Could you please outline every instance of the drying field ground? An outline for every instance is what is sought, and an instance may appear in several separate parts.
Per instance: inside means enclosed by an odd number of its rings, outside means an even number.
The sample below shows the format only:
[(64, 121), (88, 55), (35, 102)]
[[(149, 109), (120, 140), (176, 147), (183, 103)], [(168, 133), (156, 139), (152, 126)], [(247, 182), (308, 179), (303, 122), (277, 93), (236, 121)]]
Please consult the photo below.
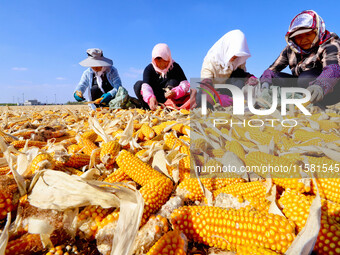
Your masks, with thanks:
[[(255, 116), (249, 113), (242, 117), (233, 115), (231, 107), (208, 112), (207, 116), (201, 116), (199, 108), (194, 111), (161, 109), (147, 111), (139, 109), (115, 110), (104, 109), (92, 112), (87, 105), (23, 106), (0, 107), (0, 254), (12, 255), (47, 254), (150, 254), (220, 254), (284, 254), (288, 255), (309, 254), (340, 254), (340, 106), (324, 110), (309, 105), (312, 116), (306, 116), (294, 109), (290, 109), (290, 116), (282, 118), (277, 112), (270, 116)], [(283, 120), (295, 120), (297, 125), (291, 126), (281, 125)], [(274, 125), (264, 119), (280, 119)], [(220, 119), (220, 125), (211, 125), (215, 119)]]

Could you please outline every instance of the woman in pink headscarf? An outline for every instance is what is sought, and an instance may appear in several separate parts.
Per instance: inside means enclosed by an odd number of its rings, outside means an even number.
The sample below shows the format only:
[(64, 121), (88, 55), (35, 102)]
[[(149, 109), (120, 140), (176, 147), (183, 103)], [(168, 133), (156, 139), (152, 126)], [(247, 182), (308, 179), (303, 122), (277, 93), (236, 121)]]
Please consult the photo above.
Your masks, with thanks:
[(190, 87), (190, 85), (181, 67), (172, 59), (170, 50), (167, 44), (161, 43), (155, 45), (152, 52), (152, 62), (145, 68), (142, 81), (137, 81), (134, 87), (136, 95), (144, 108), (154, 110), (157, 108), (158, 103), (165, 103), (169, 99), (177, 100), (188, 94)]

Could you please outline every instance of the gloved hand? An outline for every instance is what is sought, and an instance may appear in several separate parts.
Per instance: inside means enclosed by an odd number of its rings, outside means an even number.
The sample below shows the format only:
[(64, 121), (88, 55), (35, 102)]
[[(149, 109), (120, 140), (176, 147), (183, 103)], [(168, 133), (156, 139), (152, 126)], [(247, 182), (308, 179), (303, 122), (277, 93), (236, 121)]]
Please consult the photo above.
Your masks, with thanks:
[(312, 85), (307, 88), (311, 93), (311, 97), (310, 102), (313, 103), (318, 102), (322, 100), (324, 96), (324, 93), (322, 87), (318, 85)]
[(269, 89), (270, 86), (268, 82), (263, 82), (261, 85), (261, 89)]
[(257, 80), (259, 79), (254, 76), (252, 76), (247, 80), (246, 84), (249, 84), (247, 85), (253, 86), (257, 85), (259, 81)]
[(106, 93), (102, 95), (103, 99), (99, 102), (102, 104), (108, 104), (111, 100), (113, 98), (111, 94), (110, 93)]
[(74, 98), (79, 102), (81, 102), (85, 100), (85, 98), (81, 97), (79, 97), (76, 93), (75, 91), (74, 96)]

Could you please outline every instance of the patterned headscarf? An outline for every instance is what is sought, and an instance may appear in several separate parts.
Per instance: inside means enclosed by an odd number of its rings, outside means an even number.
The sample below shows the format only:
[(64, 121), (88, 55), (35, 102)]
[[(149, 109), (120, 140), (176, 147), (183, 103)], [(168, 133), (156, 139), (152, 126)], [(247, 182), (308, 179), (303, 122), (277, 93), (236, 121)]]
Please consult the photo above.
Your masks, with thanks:
[(310, 48), (312, 48), (317, 45), (321, 45), (330, 38), (330, 32), (325, 28), (325, 24), (323, 20), (315, 11), (311, 10), (305, 10), (294, 17), (290, 24), (288, 31), (285, 36), (286, 41), (293, 51), (297, 53), (304, 54), (308, 54), (310, 50), (303, 50), (292, 40), (291, 35), (297, 31), (301, 29), (310, 29), (316, 31), (316, 36)]

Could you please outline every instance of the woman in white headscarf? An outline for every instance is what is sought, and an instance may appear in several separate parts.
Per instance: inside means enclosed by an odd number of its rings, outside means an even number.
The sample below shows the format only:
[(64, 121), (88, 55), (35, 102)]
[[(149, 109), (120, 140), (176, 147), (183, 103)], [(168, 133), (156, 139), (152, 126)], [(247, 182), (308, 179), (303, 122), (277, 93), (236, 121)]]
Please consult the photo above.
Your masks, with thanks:
[[(224, 84), (228, 81), (229, 84), (235, 85), (241, 88), (246, 84), (251, 85), (255, 85), (259, 82), (256, 77), (246, 71), (246, 60), (251, 56), (245, 36), (241, 30), (232, 30), (219, 39), (210, 49), (204, 59), (201, 71), (201, 77), (204, 85), (211, 86), (211, 83), (218, 84)], [(222, 106), (230, 105), (231, 101), (229, 97), (221, 96), (222, 102)]]

